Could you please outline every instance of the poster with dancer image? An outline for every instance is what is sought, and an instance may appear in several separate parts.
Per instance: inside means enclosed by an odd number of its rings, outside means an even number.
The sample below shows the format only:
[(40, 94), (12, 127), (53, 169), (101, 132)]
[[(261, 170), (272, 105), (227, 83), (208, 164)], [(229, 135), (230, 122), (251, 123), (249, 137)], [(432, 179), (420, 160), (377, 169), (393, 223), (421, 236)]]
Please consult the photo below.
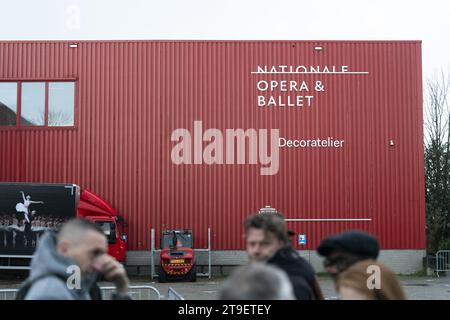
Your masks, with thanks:
[(48, 230), (56, 230), (66, 221), (76, 216), (76, 210), (79, 197), (79, 187), (75, 185), (57, 184), (11, 183), (0, 183), (0, 254), (5, 255), (29, 255), (33, 253), (43, 233)]

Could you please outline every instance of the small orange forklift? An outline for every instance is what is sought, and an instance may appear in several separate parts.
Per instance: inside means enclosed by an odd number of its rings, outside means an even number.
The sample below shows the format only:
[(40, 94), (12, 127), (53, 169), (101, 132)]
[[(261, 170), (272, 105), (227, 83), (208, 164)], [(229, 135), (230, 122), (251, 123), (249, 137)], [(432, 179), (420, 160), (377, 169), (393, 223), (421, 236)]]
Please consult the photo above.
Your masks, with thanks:
[(173, 280), (182, 280), (194, 282), (196, 281), (196, 275), (195, 260), (193, 246), (193, 238), (191, 230), (163, 230), (161, 237), (161, 242), (160, 267), (158, 271), (158, 281), (162, 283)]

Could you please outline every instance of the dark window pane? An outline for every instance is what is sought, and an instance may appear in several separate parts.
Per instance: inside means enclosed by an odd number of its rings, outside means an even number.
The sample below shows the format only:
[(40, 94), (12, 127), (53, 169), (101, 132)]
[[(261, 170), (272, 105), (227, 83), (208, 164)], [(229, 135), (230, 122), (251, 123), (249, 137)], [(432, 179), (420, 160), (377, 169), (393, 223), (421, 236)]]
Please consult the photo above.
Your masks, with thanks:
[(12, 126), (16, 125), (17, 103), (17, 83), (13, 82), (0, 82), (0, 126)]
[(74, 126), (74, 82), (49, 82), (49, 93), (48, 116), (48, 126)]
[(45, 121), (45, 82), (28, 82), (26, 83), (22, 83), (21, 102), (21, 125), (26, 126), (35, 126), (33, 125), (39, 126), (44, 125)]
[(114, 244), (116, 241), (116, 234), (115, 223), (111, 222), (95, 221), (95, 224), (100, 227), (103, 231), (107, 239), (109, 244)]

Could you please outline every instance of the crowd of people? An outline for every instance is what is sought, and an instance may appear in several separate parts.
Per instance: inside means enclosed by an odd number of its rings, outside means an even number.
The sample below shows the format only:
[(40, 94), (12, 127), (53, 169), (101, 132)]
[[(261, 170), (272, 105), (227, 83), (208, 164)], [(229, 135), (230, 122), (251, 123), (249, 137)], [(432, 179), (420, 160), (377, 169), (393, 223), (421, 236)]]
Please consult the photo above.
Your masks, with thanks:
[(37, 245), (41, 236), (48, 230), (57, 230), (66, 220), (60, 217), (38, 215), (35, 211), (31, 211), (27, 219), (24, 219), (23, 215), (19, 214), (6, 215), (0, 215), (0, 249), (9, 249), (13, 250), (23, 248), (30, 249), (34, 249)]
[[(320, 300), (324, 298), (313, 268), (306, 259), (302, 258), (292, 245), (284, 218), (280, 213), (259, 213), (250, 217), (244, 223), (246, 250), (250, 261), (248, 265), (235, 271), (225, 282), (221, 290), (220, 297), (226, 299), (261, 300), (266, 299), (272, 300), (281, 299)], [(348, 231), (336, 235), (330, 236), (322, 240), (317, 250), (323, 258), (324, 269), (334, 280), (336, 289), (341, 299), (356, 300), (402, 300), (406, 298), (400, 283), (395, 274), (385, 265), (377, 261), (379, 253), (379, 244), (376, 238), (366, 232), (354, 231)], [(279, 286), (271, 286), (275, 273), (279, 279)], [(271, 289), (272, 290), (261, 290), (261, 285)]]
[[(129, 281), (124, 267), (113, 258), (107, 254), (108, 244), (103, 230), (87, 220), (73, 219), (63, 225), (58, 233), (50, 231), (42, 236), (32, 261), (30, 276), (22, 286), (18, 295), (24, 299), (99, 299), (100, 295), (97, 281), (100, 277), (115, 284), (117, 289), (113, 299), (130, 299), (127, 293)], [(262, 213), (249, 216), (244, 222), (245, 244), (249, 260), (247, 265), (237, 268), (222, 284), (219, 297), (226, 300), (320, 300), (324, 299), (315, 271), (311, 264), (303, 258), (293, 246), (289, 237), (293, 234), (289, 230), (282, 214), (276, 212)], [(379, 245), (377, 239), (366, 232), (350, 231), (324, 238), (316, 250), (323, 258), (324, 269), (332, 276), (337, 291), (342, 299), (387, 300), (400, 300), (406, 298), (399, 281), (396, 276), (388, 267), (377, 261), (379, 253)], [(79, 267), (81, 279), (75, 290), (68, 285), (70, 275), (66, 272), (73, 264)], [(57, 223), (54, 221), (47, 225), (54, 227)], [(39, 226), (45, 221), (39, 220)]]

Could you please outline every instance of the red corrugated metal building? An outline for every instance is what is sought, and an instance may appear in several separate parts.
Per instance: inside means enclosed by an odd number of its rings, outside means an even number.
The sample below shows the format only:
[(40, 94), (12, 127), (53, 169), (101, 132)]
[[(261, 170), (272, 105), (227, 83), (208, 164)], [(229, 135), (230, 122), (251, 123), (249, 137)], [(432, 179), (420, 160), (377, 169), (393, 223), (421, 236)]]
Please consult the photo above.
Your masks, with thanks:
[[(128, 220), (129, 250), (149, 250), (150, 228), (192, 228), (196, 237), (196, 246), (206, 247), (206, 229), (211, 226), (213, 250), (243, 250), (242, 220), (267, 204), (276, 208), (291, 220), (288, 226), (299, 234), (306, 234), (308, 241), (304, 249), (314, 249), (324, 236), (347, 229), (363, 229), (377, 235), (383, 249), (425, 250), (425, 236), (421, 51), (421, 41), (1, 41), (0, 46), (0, 103), (3, 95), (10, 105), (4, 101), (0, 129), (0, 181), (74, 183), (92, 190), (110, 202)], [(73, 112), (68, 121), (53, 120), (60, 108)], [(41, 120), (31, 120), (38, 99), (42, 115)], [(242, 128), (250, 143), (239, 145), (237, 136), (239, 132)], [(69, 107), (57, 108), (57, 104), (72, 103)], [(276, 138), (279, 145), (270, 147)]]

